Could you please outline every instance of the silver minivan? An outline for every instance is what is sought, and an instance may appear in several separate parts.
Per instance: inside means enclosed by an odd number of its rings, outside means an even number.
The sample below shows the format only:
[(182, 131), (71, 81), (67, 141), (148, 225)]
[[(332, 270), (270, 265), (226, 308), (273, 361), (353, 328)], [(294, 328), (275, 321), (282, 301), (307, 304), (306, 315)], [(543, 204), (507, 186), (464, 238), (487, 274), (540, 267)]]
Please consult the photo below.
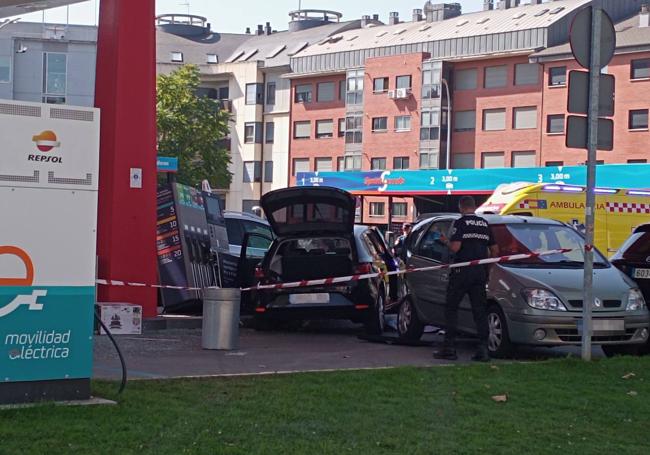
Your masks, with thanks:
[[(532, 345), (545, 346), (578, 345), (581, 341), (584, 265), (584, 239), (576, 230), (559, 222), (539, 218), (512, 216), (483, 215), (490, 225), (502, 255), (509, 255), (569, 248), (573, 251), (490, 266), (488, 289), (489, 350), (492, 356), (503, 357), (511, 355), (515, 345)], [(594, 267), (593, 344), (600, 344), (607, 356), (630, 352), (630, 345), (642, 344), (647, 340), (650, 317), (643, 296), (634, 282), (617, 269), (600, 253), (596, 250)], [(407, 273), (406, 279), (409, 295), (400, 306), (398, 314), (398, 332), (400, 337), (411, 340), (420, 338), (426, 325), (444, 326), (444, 309), (450, 270), (440, 270), (432, 272)], [(418, 268), (447, 263), (452, 259), (446, 246), (440, 242), (440, 233), (448, 233), (452, 224), (460, 215), (451, 214), (436, 216), (419, 222), (406, 240), (405, 257), (407, 268)], [(468, 298), (461, 303), (459, 314), (459, 330), (471, 334), (477, 333)]]

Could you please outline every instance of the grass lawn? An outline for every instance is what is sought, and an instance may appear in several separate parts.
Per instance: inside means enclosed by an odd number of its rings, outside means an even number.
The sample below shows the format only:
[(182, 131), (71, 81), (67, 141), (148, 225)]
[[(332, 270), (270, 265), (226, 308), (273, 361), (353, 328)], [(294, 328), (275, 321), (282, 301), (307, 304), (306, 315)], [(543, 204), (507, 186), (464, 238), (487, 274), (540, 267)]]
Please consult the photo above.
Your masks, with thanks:
[[(182, 454), (438, 454), (647, 454), (650, 446), (650, 357), (609, 359), (586, 364), (570, 359), (527, 364), (472, 365), (422, 369), (404, 368), (391, 370), (300, 374), (268, 377), (130, 382), (123, 396), (116, 397), (116, 383), (95, 382), (95, 394), (120, 401), (118, 406), (72, 408), (49, 406), (0, 412), (0, 454)], [(506, 403), (496, 403), (491, 397), (505, 393), (509, 397)]]

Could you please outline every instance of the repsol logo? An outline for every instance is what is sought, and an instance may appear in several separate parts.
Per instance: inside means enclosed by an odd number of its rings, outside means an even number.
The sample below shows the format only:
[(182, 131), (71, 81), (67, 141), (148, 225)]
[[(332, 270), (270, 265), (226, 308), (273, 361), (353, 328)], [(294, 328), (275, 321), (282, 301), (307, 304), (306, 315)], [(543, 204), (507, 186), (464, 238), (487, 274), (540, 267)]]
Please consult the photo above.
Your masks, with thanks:
[(32, 154), (28, 155), (28, 161), (38, 162), (53, 163), (62, 164), (62, 157), (58, 156), (48, 155), (37, 155)]

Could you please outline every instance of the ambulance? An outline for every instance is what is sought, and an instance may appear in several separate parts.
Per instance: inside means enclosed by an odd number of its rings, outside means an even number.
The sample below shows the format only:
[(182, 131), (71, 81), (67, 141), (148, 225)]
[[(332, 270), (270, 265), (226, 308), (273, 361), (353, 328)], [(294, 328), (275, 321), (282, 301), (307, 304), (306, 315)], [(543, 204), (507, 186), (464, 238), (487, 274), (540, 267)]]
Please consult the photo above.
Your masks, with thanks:
[[(521, 182), (499, 186), (488, 200), (478, 209), (476, 213), (491, 214), (533, 216), (557, 220), (571, 225), (581, 232), (585, 232), (586, 187), (562, 184), (537, 184)], [(596, 188), (596, 211), (595, 244), (598, 249), (609, 256), (614, 254), (637, 226), (650, 222), (650, 190), (637, 190), (602, 188)]]

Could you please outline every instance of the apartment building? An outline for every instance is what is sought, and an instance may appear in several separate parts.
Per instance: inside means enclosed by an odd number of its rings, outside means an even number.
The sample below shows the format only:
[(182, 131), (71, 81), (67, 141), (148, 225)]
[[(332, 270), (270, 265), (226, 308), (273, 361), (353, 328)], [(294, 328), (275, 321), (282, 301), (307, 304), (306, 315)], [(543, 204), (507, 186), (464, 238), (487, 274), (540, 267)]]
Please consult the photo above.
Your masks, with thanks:
[[(567, 71), (575, 68), (567, 43), (571, 21), (579, 9), (589, 4), (589, 0), (561, 0), (520, 5), (518, 1), (487, 2), (485, 11), (461, 15), (459, 4), (425, 4), (424, 10), (414, 10), (412, 21), (404, 23), (393, 12), (388, 25), (367, 27), (332, 36), (326, 44), (309, 47), (291, 60), (293, 97), (291, 142), (292, 184), (305, 184), (296, 180), (297, 173), (327, 171), (330, 161), (333, 170), (341, 171), (340, 182), (358, 178), (374, 180), (363, 172), (386, 170), (472, 169), (574, 165), (584, 163), (587, 152), (564, 147), (564, 119), (566, 115)], [(648, 158), (648, 153), (640, 144), (647, 140), (647, 99), (633, 95), (645, 83), (650, 40), (639, 0), (604, 1), (604, 7), (618, 25), (618, 54), (606, 70), (617, 76), (615, 148), (613, 152), (598, 152), (603, 163), (637, 163)], [(363, 197), (362, 221), (381, 224), (411, 220), (416, 210), (412, 199), (393, 194), (391, 198), (377, 196), (381, 192), (359, 190), (354, 192)], [(344, 77), (346, 82), (335, 103), (320, 103), (317, 96), (307, 99), (300, 94), (327, 84), (340, 84)], [(426, 186), (409, 192), (427, 196), (426, 210), (449, 207), (449, 198), (428, 195)], [(475, 179), (490, 179), (490, 171), (476, 171)], [(329, 135), (330, 120), (337, 131)]]
[(88, 26), (15, 22), (0, 27), (0, 99), (86, 106), (94, 106), (96, 49), (97, 31), (96, 27)]
[(289, 13), (290, 19), (287, 31), (274, 31), (269, 23), (258, 25), (253, 34), (250, 30), (243, 34), (219, 34), (212, 31), (205, 18), (183, 15), (158, 16), (158, 72), (168, 72), (182, 64), (193, 63), (199, 65), (202, 82), (202, 93), (213, 98), (222, 100), (223, 106), (232, 113), (231, 133), (227, 141), (231, 154), (232, 183), (229, 188), (216, 189), (223, 196), (227, 210), (252, 212), (265, 192), (287, 186), (289, 178), (289, 133), (291, 102), (290, 80), (286, 75), (291, 71), (290, 58), (311, 45), (315, 45), (332, 35), (360, 28), (362, 24), (379, 23), (369, 18), (344, 22), (340, 13), (324, 10), (302, 10)]

